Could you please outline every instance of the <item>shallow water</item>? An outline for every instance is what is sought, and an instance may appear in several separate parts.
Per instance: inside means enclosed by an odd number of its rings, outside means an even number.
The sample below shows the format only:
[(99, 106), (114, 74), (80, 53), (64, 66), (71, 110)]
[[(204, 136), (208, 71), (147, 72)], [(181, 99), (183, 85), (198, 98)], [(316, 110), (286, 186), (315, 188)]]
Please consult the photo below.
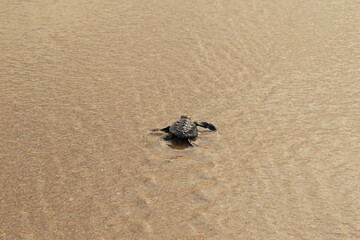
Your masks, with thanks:
[[(360, 77), (360, 52), (359, 48), (360, 8), (358, 1), (220, 1), (59, 1), (1, 1), (0, 6), (0, 203), (0, 239), (360, 239)], [(195, 120), (212, 122), (219, 130), (214, 132), (201, 129), (194, 148), (180, 141), (162, 141), (162, 134), (152, 134), (150, 129), (168, 126), (183, 114), (190, 115)]]

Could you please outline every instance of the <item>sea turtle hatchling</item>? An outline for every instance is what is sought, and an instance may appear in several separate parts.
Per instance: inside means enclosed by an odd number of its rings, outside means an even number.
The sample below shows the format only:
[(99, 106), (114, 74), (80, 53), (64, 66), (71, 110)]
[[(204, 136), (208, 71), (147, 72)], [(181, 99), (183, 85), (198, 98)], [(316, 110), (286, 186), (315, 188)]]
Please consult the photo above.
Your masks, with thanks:
[(187, 139), (191, 146), (195, 146), (195, 145), (191, 140), (191, 138), (194, 138), (198, 136), (198, 132), (197, 127), (198, 126), (209, 129), (215, 132), (216, 128), (213, 124), (205, 122), (198, 121), (192, 122), (191, 118), (189, 116), (183, 115), (175, 122), (170, 126), (160, 129), (154, 129), (151, 131), (161, 131), (169, 133), (170, 134), (166, 136), (165, 135), (164, 140), (169, 140), (175, 136), (175, 137), (183, 139)]

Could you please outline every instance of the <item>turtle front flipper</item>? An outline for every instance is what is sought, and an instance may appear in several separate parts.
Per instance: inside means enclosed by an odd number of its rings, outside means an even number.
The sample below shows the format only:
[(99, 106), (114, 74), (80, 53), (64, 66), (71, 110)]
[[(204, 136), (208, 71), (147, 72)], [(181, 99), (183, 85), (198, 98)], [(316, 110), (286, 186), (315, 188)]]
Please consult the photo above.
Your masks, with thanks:
[(162, 131), (168, 133), (170, 132), (169, 128), (170, 130), (170, 126), (160, 129), (152, 129), (153, 132), (160, 131)]
[(216, 129), (216, 128), (213, 124), (205, 122), (197, 121), (193, 122), (198, 126), (205, 128), (207, 128), (213, 131), (217, 130)]

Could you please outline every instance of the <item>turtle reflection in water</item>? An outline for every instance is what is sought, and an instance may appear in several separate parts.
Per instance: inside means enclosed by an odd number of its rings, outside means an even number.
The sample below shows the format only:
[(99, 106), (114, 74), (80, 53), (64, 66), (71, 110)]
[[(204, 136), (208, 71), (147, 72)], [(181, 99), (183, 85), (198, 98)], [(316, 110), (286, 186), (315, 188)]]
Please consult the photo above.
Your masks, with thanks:
[(215, 131), (216, 127), (212, 124), (210, 123), (197, 121), (193, 122), (192, 121), (190, 117), (185, 115), (182, 115), (179, 120), (175, 122), (170, 126), (160, 129), (154, 129), (151, 131), (161, 131), (169, 133), (170, 134), (166, 136), (165, 135), (164, 140), (169, 140), (175, 137), (182, 139), (187, 139), (187, 141), (192, 145), (190, 146), (195, 146), (196, 144), (195, 143), (191, 141), (191, 139), (197, 137), (198, 133), (197, 126), (210, 129), (210, 130)]

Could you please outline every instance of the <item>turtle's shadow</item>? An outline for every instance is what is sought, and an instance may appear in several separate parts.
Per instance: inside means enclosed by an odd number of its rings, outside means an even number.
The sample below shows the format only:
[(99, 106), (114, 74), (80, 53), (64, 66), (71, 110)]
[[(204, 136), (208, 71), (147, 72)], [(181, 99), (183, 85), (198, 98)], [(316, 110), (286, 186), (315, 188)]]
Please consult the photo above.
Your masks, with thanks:
[[(162, 139), (166, 142), (169, 147), (175, 149), (179, 150), (183, 150), (190, 147), (194, 147), (192, 146), (191, 146), (187, 139), (182, 139), (175, 136), (168, 140), (167, 140), (163, 138), (167, 136), (163, 136)], [(151, 133), (151, 135), (161, 135), (161, 133)], [(195, 138), (190, 139), (193, 140), (195, 140)]]
[(168, 146), (174, 149), (181, 150), (183, 150), (190, 147), (194, 147), (192, 146), (191, 146), (187, 139), (182, 139), (175, 137), (171, 138), (173, 139), (167, 140), (163, 140), (167, 142), (168, 142)]

